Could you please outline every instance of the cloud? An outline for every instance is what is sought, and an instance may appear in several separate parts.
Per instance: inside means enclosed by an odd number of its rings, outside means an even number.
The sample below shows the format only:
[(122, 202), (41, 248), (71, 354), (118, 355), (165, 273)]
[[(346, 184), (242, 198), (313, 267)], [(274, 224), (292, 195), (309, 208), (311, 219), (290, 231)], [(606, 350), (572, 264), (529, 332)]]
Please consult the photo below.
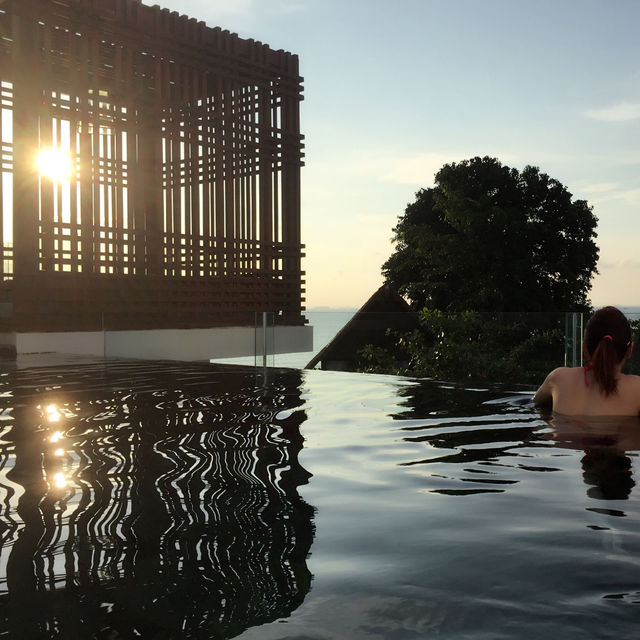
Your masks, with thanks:
[(610, 193), (611, 191), (615, 191), (619, 186), (619, 184), (614, 182), (606, 182), (604, 183), (597, 183), (589, 184), (581, 188), (580, 190), (585, 193), (594, 194)]
[(615, 194), (615, 198), (624, 202), (628, 204), (634, 205), (640, 203), (640, 188), (631, 189), (625, 190)]
[(597, 109), (590, 109), (585, 112), (588, 117), (594, 119), (609, 122), (622, 122), (640, 119), (640, 102), (626, 102), (624, 101), (610, 106)]
[(634, 259), (623, 259), (621, 260), (612, 261), (610, 260), (606, 261), (602, 261), (598, 263), (598, 267), (601, 271), (605, 269), (625, 269), (629, 270), (631, 269), (636, 270), (636, 269), (640, 270), (640, 260)]
[(381, 177), (381, 181), (402, 184), (420, 185), (424, 187), (433, 186), (435, 174), (447, 163), (457, 162), (477, 156), (483, 157), (487, 155), (498, 158), (504, 164), (511, 165), (517, 162), (517, 157), (509, 153), (483, 153), (463, 151), (453, 152), (433, 152), (393, 158), (386, 163), (389, 168)]

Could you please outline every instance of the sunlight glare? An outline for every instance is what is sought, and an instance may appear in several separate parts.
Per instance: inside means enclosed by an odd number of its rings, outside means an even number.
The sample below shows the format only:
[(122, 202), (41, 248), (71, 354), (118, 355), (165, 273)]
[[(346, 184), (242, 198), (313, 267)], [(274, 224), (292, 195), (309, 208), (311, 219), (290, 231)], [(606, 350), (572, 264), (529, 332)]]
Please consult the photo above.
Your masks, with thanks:
[(41, 176), (46, 177), (55, 182), (59, 182), (70, 179), (71, 174), (71, 157), (69, 153), (64, 151), (59, 148), (45, 148), (38, 151), (37, 162), (37, 168)]

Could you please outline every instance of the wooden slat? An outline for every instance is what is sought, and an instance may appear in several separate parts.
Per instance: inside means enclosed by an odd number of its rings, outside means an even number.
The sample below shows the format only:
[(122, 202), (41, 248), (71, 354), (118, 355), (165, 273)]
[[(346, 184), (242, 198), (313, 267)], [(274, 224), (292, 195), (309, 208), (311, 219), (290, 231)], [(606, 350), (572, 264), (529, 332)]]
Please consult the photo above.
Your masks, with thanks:
[[(34, 209), (33, 178), (26, 169), (26, 151), (35, 116), (42, 138), (63, 141), (78, 158), (79, 172), (69, 187), (42, 188), (39, 208), (42, 231), (27, 214), (16, 226), (18, 277), (25, 286), (15, 287), (18, 302), (15, 322), (44, 330), (64, 324), (67, 329), (90, 326), (98, 315), (121, 327), (206, 326), (263, 310), (282, 310), (295, 317), (302, 309), (299, 176), (302, 154), (299, 118), (301, 87), (296, 57), (173, 13), (132, 0), (53, 2), (46, 0), (22, 0), (12, 3), (17, 30), (11, 44), (14, 68), (35, 68), (47, 81), (30, 82), (17, 75), (15, 88), (19, 105), (38, 104), (36, 116), (14, 112), (18, 165), (15, 170), (17, 202)], [(35, 266), (41, 250), (42, 264)]]

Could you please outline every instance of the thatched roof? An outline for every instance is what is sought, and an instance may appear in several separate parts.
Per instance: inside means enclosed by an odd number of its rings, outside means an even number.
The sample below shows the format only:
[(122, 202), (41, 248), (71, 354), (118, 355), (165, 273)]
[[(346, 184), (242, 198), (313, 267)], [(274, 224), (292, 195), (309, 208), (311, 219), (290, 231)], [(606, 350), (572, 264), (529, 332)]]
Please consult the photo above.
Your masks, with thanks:
[(355, 363), (362, 348), (368, 344), (380, 345), (390, 340), (386, 335), (388, 329), (408, 331), (418, 327), (417, 315), (413, 312), (407, 302), (394, 290), (390, 286), (385, 284), (376, 291), (350, 320), (324, 348), (309, 361), (305, 368), (313, 368), (320, 362), (338, 362)]

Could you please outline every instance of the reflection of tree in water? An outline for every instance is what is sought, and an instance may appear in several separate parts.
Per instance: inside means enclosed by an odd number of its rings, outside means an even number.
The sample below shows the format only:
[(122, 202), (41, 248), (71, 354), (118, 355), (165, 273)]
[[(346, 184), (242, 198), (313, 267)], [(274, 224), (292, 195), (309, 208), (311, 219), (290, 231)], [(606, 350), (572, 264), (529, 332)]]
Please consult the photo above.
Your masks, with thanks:
[(471, 387), (465, 384), (444, 382), (428, 379), (415, 379), (412, 383), (399, 388), (397, 394), (401, 401), (402, 410), (392, 417), (400, 420), (430, 418), (434, 416), (451, 416), (457, 418), (485, 415), (494, 417), (498, 407), (497, 402), (503, 401), (503, 408), (507, 408), (512, 413), (531, 414), (530, 396), (522, 396), (521, 401), (514, 400), (513, 387), (492, 383), (485, 388), (481, 385)]
[[(9, 385), (18, 395), (2, 408), (13, 417), (0, 445), (0, 553), (7, 562), (7, 583), (0, 582), (0, 627), (11, 631), (9, 637), (108, 637), (183, 637), (230, 638), (251, 626), (287, 616), (302, 603), (312, 580), (305, 561), (313, 540), (313, 509), (298, 495), (298, 487), (308, 482), (309, 474), (297, 462), (302, 443), (299, 427), (304, 420), (298, 372), (280, 373), (271, 384), (257, 389), (250, 375), (213, 372), (210, 366), (131, 363), (70, 374), (68, 370), (41, 370), (36, 378), (23, 371), (12, 374)], [(59, 389), (50, 392), (37, 382), (48, 375)], [(46, 404), (56, 399), (57, 406), (47, 414)]]

